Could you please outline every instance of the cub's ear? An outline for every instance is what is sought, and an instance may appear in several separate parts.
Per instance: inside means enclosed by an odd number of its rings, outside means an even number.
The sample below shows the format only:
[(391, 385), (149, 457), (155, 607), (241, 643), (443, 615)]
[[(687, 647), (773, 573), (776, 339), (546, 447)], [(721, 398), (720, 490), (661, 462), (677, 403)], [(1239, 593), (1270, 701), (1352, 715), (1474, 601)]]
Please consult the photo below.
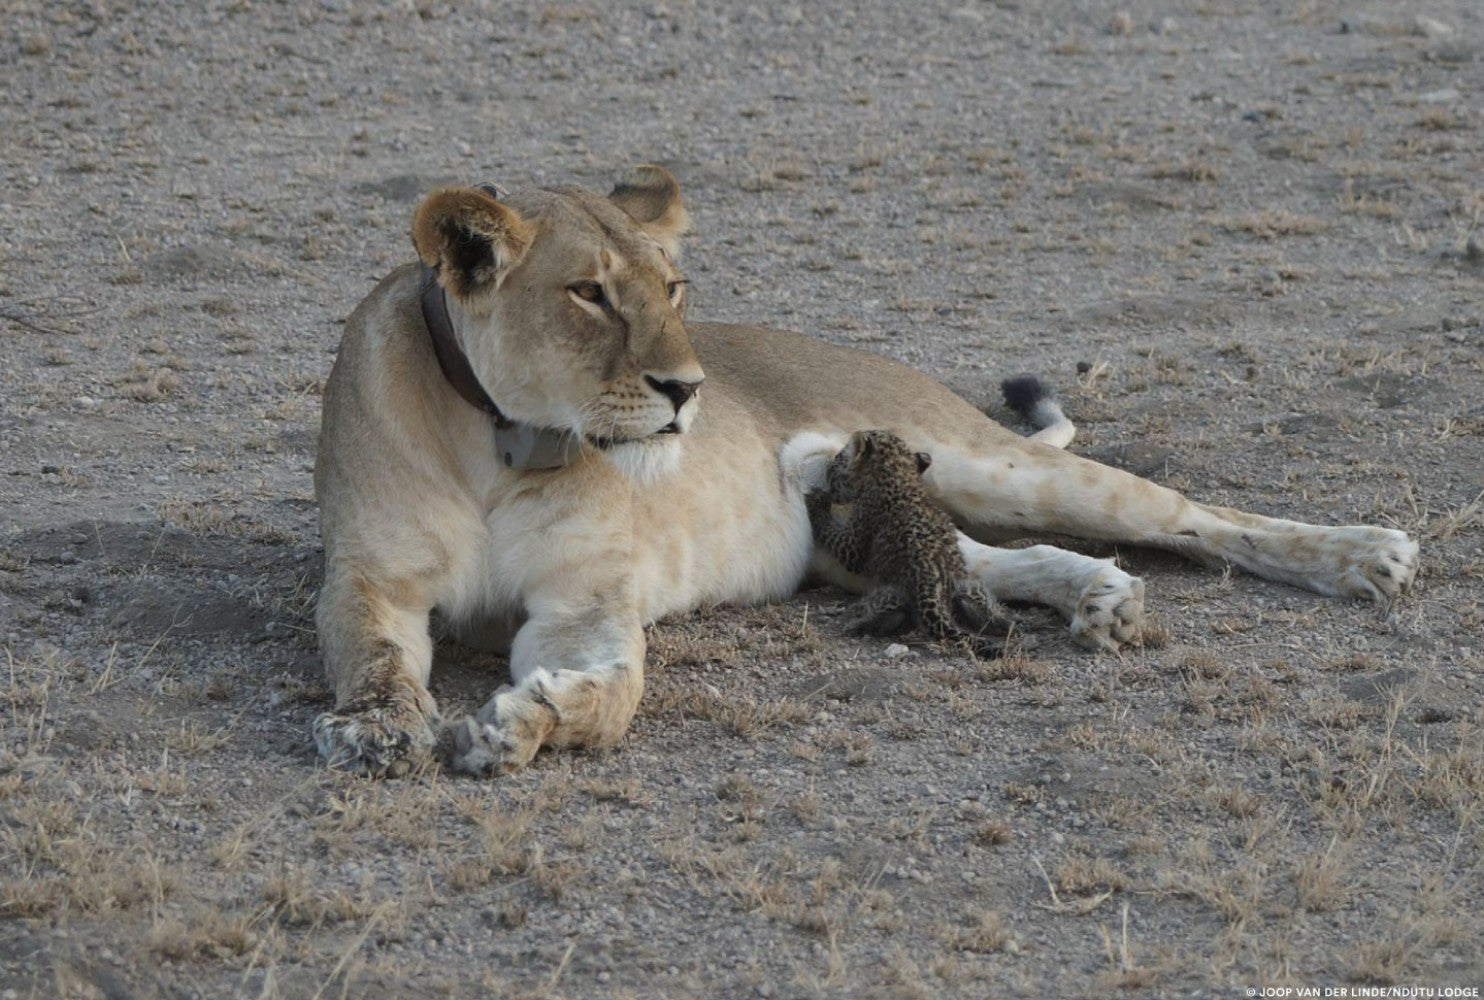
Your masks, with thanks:
[(932, 462), (932, 458), (930, 454), (925, 452), (917, 452), (915, 456), (916, 460), (918, 474), (921, 475), (929, 468)]
[(629, 215), (673, 257), (678, 255), (679, 238), (690, 231), (690, 217), (682, 202), (679, 183), (669, 171), (656, 165), (646, 164), (631, 168), (609, 195), (610, 200)]
[(526, 253), (534, 234), (533, 228), (512, 209), (480, 190), (468, 188), (448, 188), (433, 192), (424, 199), (414, 213), (412, 235), (415, 247), (422, 261), (434, 270), (442, 287), (460, 300), (468, 300), (495, 289), (502, 278)]

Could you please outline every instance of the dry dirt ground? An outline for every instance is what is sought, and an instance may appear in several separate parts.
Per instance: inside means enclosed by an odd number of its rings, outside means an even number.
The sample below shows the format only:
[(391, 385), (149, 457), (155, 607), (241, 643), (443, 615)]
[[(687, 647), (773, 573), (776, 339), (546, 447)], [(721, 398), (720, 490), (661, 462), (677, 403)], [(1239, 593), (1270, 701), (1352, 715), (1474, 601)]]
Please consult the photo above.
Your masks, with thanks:
[[(1063, 3), (939, 0), (872, 5), (422, 3), (148, 3), (0, 0), (0, 998), (1245, 996), (1248, 986), (1484, 986), (1484, 607), (1484, 260), (1484, 8), (1475, 2)], [(1020, 610), (1020, 651), (991, 664), (841, 636), (842, 594), (816, 590), (778, 607), (717, 610), (654, 626), (642, 716), (616, 752), (543, 754), (524, 774), (488, 783), (439, 773), (379, 783), (328, 771), (314, 757), (308, 726), (328, 704), (310, 621), (320, 564), (311, 480), (321, 390), (345, 316), (382, 273), (411, 257), (408, 218), (417, 194), (444, 180), (609, 185), (628, 162), (663, 161), (681, 177), (698, 224), (688, 257), (695, 318), (761, 321), (887, 354), (937, 374), (998, 417), (997, 379), (1027, 369), (1055, 382), (1082, 433), (1073, 448), (1216, 502), (1317, 521), (1395, 524), (1423, 540), (1419, 586), (1388, 612), (1124, 548), (1115, 555), (1149, 582), (1150, 642), (1119, 657), (1079, 652), (1048, 612)], [(443, 645), (433, 691), (450, 708), (478, 704), (505, 671), (497, 657)]]

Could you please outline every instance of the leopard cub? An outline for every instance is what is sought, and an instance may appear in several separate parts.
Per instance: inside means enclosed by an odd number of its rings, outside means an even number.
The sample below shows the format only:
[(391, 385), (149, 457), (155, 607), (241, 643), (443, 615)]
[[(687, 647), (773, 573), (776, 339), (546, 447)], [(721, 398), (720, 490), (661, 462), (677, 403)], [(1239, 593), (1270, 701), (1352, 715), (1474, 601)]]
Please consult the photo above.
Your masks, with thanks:
[(981, 583), (970, 575), (957, 542), (956, 531), (948, 515), (931, 501), (920, 478), (932, 460), (926, 453), (912, 451), (902, 439), (884, 430), (861, 430), (829, 463), (825, 488), (807, 493), (805, 499), (815, 540), (849, 572), (875, 579), (877, 586), (862, 602), (849, 627), (852, 632), (892, 636), (919, 626), (935, 639), (965, 646), (983, 655), (997, 655), (1002, 648), (986, 634), (1004, 635), (1006, 630), (997, 617), (997, 605)]

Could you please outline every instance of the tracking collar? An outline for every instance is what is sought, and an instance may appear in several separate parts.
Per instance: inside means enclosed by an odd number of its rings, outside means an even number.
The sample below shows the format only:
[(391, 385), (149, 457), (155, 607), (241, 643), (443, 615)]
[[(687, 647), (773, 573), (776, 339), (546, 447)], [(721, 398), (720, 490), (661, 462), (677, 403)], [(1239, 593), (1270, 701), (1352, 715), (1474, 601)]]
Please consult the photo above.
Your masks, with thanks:
[(439, 366), (447, 380), (465, 401), (490, 415), (493, 420), (496, 451), (506, 467), (521, 470), (547, 470), (565, 467), (575, 461), (581, 450), (581, 439), (571, 431), (534, 426), (513, 421), (500, 410), (479, 381), (457, 339), (447, 307), (446, 294), (438, 284), (434, 270), (423, 264), (420, 295), (421, 310)]

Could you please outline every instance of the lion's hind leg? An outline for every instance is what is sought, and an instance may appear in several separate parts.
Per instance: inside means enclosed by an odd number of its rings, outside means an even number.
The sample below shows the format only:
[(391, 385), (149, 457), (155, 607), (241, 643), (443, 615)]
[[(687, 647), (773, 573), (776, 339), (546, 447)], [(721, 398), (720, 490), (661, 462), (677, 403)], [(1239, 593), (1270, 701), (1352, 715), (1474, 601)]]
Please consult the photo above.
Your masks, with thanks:
[(1264, 578), (1285, 582), (1327, 595), (1356, 597), (1386, 604), (1409, 589), (1418, 567), (1418, 545), (1402, 531), (1372, 526), (1323, 526), (1263, 516), (1194, 502), (1176, 491), (1112, 467), (1014, 437), (990, 441), (983, 449), (935, 448), (935, 461), (924, 477), (933, 496), (973, 533), (986, 535), (1052, 533), (1165, 548), (1207, 563), (1230, 562)]

